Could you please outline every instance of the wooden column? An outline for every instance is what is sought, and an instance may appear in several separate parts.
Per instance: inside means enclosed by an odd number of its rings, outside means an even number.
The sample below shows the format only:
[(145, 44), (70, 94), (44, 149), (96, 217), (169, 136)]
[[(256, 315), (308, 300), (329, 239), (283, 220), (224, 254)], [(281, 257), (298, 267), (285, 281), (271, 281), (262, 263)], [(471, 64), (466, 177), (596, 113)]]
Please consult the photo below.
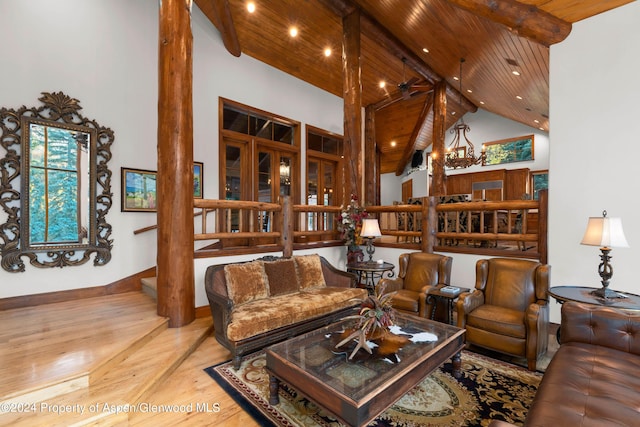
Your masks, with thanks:
[(380, 205), (380, 189), (379, 156), (377, 151), (377, 147), (375, 135), (375, 107), (371, 105), (365, 108), (365, 132), (364, 139), (365, 143), (364, 156), (364, 162), (366, 166), (364, 168), (365, 188), (364, 201), (370, 205)]
[(180, 327), (193, 321), (195, 316), (194, 268), (193, 263), (194, 241), (193, 208), (193, 135), (192, 112), (192, 57), (191, 0), (164, 0), (160, 4), (159, 25), (158, 141), (157, 210), (158, 231), (157, 236), (157, 284), (158, 314), (169, 318), (169, 327)]
[(446, 189), (444, 167), (445, 139), (445, 132), (447, 108), (446, 85), (446, 81), (442, 80), (436, 84), (433, 108), (434, 110), (433, 129), (432, 152), (433, 159), (432, 163), (433, 167), (432, 186), (431, 194), (434, 196), (446, 195)]
[(362, 168), (361, 154), (362, 150), (362, 134), (361, 129), (362, 123), (361, 98), (362, 94), (360, 56), (360, 15), (357, 10), (343, 17), (343, 50), (342, 61), (343, 69), (344, 113), (343, 174), (345, 181), (345, 188), (343, 194), (343, 204), (348, 205), (351, 194), (361, 196)]

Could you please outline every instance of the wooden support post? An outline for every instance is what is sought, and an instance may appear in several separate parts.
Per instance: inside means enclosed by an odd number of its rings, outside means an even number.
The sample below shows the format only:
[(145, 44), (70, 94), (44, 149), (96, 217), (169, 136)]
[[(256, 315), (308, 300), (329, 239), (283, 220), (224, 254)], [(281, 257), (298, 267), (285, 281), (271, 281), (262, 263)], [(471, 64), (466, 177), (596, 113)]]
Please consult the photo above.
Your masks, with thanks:
[(169, 327), (178, 327), (191, 323), (195, 318), (194, 267), (193, 261), (194, 245), (193, 204), (193, 139), (192, 108), (192, 57), (191, 0), (164, 0), (160, 3), (159, 26), (158, 152), (157, 192), (158, 197), (157, 270), (157, 282), (158, 314), (169, 318)]
[(446, 195), (444, 167), (445, 143), (445, 132), (447, 108), (446, 86), (446, 82), (443, 80), (436, 84), (434, 100), (433, 106), (434, 110), (433, 126), (432, 151), (433, 160), (432, 163), (433, 167), (432, 188), (431, 195), (436, 196)]
[(538, 247), (539, 259), (541, 263), (546, 264), (548, 263), (548, 189), (538, 191), (539, 210), (538, 208)]
[(281, 233), (281, 244), (283, 248), (283, 257), (291, 257), (293, 254), (294, 232), (294, 218), (293, 205), (289, 196), (283, 196), (280, 200), (281, 208), (281, 212), (280, 212), (282, 228)]
[(375, 107), (371, 105), (365, 108), (365, 144), (364, 155), (365, 159), (364, 164), (367, 166), (364, 168), (365, 186), (364, 202), (369, 205), (380, 205), (380, 181), (379, 158), (375, 135)]
[(428, 253), (433, 253), (434, 247), (436, 243), (437, 222), (436, 201), (435, 197), (431, 196), (431, 197), (426, 198), (427, 203), (423, 207), (423, 216), (427, 220), (423, 221), (422, 240), (422, 244), (421, 251)]
[(356, 10), (343, 18), (343, 50), (342, 63), (343, 67), (344, 115), (343, 174), (345, 181), (345, 189), (342, 202), (346, 206), (349, 202), (351, 194), (362, 195), (362, 162), (361, 158), (362, 148), (362, 114), (361, 109), (362, 97), (360, 51), (360, 13)]

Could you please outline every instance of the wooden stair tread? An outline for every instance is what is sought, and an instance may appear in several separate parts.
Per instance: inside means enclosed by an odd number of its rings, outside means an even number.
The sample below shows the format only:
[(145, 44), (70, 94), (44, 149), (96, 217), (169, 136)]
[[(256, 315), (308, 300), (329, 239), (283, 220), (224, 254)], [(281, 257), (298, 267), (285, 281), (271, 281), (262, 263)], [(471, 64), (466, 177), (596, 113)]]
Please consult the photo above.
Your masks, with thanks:
[[(212, 318), (200, 318), (181, 328), (164, 329), (138, 348), (125, 359), (99, 375), (92, 375), (88, 387), (46, 399), (45, 406), (38, 402), (33, 405), (38, 411), (34, 413), (0, 415), (0, 424), (29, 425), (36, 423), (40, 425), (94, 425), (104, 423), (110, 425), (127, 424), (129, 406), (139, 402), (167, 378), (198, 346), (212, 331)], [(52, 411), (43, 413), (39, 409), (68, 407), (76, 410), (65, 414), (60, 421), (60, 415)], [(80, 413), (80, 408), (84, 408), (84, 413)]]
[[(0, 336), (0, 357), (4, 366), (0, 368), (3, 380), (0, 384), (0, 402), (20, 398), (29, 400), (42, 398), (42, 391), (48, 388), (57, 393), (73, 390), (83, 382), (88, 383), (88, 373), (110, 363), (117, 354), (120, 361), (153, 331), (167, 328), (167, 319), (157, 316), (155, 304), (150, 297), (138, 292), (123, 294), (91, 298), (79, 302), (66, 302), (12, 310), (0, 311), (0, 322), (3, 326)], [(36, 311), (39, 322), (29, 322)]]

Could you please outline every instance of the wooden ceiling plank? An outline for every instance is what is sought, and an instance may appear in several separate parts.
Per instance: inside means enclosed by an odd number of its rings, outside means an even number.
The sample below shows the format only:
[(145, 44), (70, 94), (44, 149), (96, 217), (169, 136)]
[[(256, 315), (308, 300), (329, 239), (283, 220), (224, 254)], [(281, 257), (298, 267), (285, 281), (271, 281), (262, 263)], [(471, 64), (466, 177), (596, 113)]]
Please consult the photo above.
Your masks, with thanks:
[(477, 16), (482, 17), (506, 26), (520, 36), (524, 37), (548, 47), (564, 40), (571, 32), (572, 24), (559, 18), (532, 5), (527, 5), (514, 0), (446, 0), (451, 4), (461, 8)]
[(234, 57), (239, 57), (242, 52), (231, 13), (228, 0), (195, 0), (196, 4), (212, 23), (220, 32), (225, 47)]
[(428, 115), (433, 105), (433, 96), (431, 91), (428, 97), (426, 98), (419, 116), (408, 142), (405, 146), (402, 156), (396, 166), (396, 176), (400, 176), (404, 171), (406, 165), (411, 159), (416, 148), (418, 137), (421, 132), (422, 128), (425, 124)]

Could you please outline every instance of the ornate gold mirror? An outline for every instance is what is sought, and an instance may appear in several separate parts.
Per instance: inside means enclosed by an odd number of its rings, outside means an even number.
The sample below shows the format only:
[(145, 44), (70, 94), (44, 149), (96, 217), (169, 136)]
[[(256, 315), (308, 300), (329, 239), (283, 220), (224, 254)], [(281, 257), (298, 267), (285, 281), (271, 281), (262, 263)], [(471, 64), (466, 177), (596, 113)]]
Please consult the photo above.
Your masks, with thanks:
[(112, 243), (110, 239), (111, 227), (104, 219), (111, 205), (110, 171), (107, 164), (111, 157), (110, 147), (114, 140), (113, 132), (80, 115), (79, 101), (61, 93), (44, 93), (40, 100), (45, 105), (38, 108), (0, 109), (0, 143), (6, 151), (5, 157), (0, 160), (0, 204), (7, 216), (7, 221), (0, 226), (0, 250), (2, 268), (13, 273), (26, 270), (22, 257), (26, 256), (35, 267), (59, 267), (85, 264), (95, 252), (94, 265), (103, 265), (110, 261)]

